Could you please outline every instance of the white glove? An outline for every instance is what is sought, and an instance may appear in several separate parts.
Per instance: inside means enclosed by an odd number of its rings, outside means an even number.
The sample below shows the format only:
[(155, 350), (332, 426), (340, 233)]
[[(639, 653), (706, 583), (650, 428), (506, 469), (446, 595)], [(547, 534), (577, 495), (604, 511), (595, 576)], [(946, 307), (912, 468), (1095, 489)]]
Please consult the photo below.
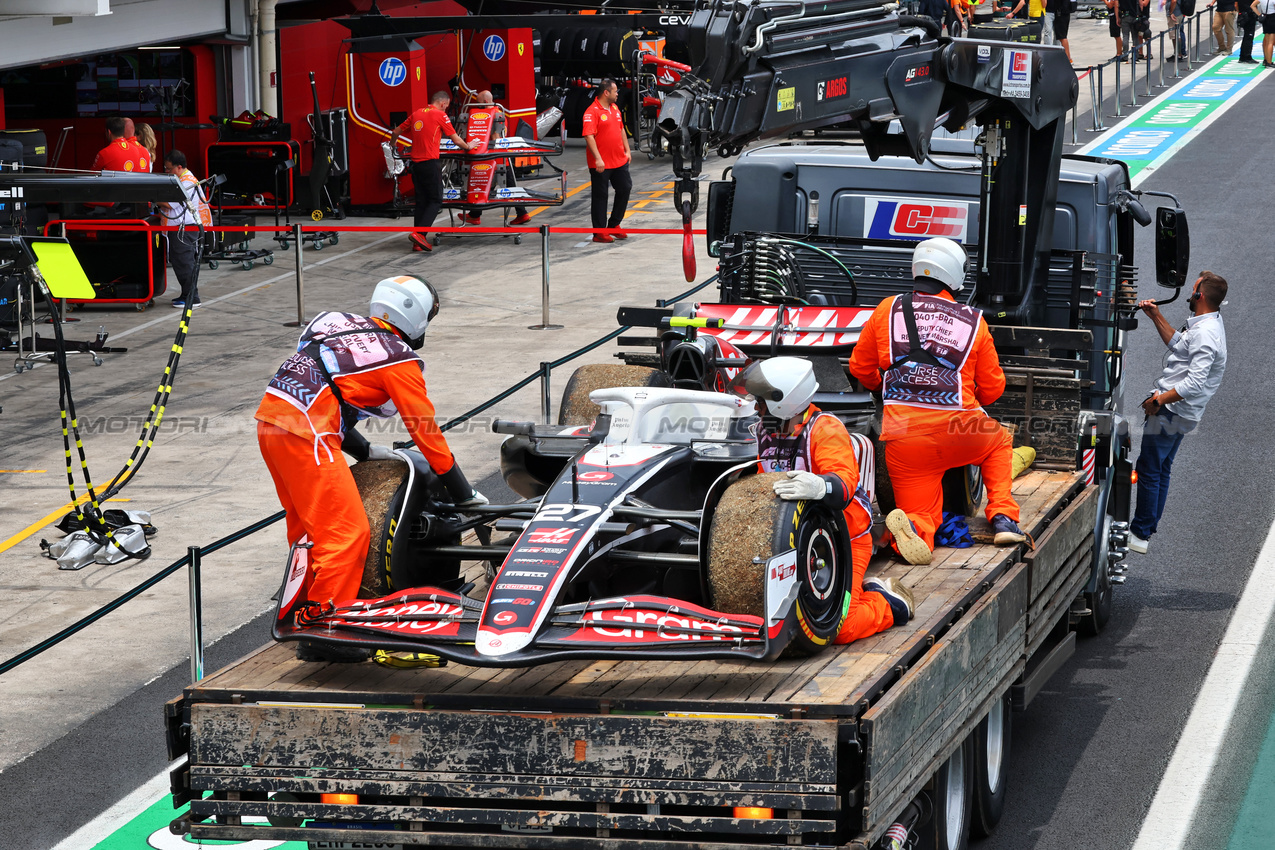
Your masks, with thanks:
[(470, 507), (489, 504), (489, 500), (485, 496), (475, 489), (471, 493), (470, 497), (464, 501), (457, 503), (457, 507)]
[(399, 458), (390, 447), (377, 444), (370, 444), (368, 454), (368, 460), (394, 460)]
[(820, 500), (827, 494), (827, 484), (823, 478), (807, 471), (788, 471), (786, 480), (779, 480), (774, 483), (773, 490), (776, 495), (785, 500)]

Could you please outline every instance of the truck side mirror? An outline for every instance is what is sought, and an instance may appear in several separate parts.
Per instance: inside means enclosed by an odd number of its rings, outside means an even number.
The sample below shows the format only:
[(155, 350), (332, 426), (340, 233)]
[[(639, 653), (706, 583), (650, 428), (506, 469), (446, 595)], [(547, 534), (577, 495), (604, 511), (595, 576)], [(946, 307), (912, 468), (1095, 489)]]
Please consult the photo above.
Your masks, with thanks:
[(1179, 208), (1159, 207), (1156, 213), (1156, 281), (1162, 286), (1175, 289), (1185, 286), (1190, 253), (1189, 231), (1185, 212)]
[(710, 182), (707, 198), (706, 221), (706, 235), (709, 256), (718, 257), (720, 253), (718, 246), (729, 235), (731, 214), (735, 189), (735, 180)]

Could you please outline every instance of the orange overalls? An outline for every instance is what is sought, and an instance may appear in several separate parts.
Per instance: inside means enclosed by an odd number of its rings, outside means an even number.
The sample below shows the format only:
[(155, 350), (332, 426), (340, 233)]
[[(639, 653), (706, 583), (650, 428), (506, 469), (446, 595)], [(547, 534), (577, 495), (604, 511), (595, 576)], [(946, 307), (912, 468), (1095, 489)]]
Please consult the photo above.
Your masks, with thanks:
[[(885, 445), (886, 460), (897, 507), (905, 511), (926, 543), (933, 549), (935, 532), (942, 522), (942, 475), (949, 469), (970, 465), (980, 466), (987, 495), (986, 518), (1002, 514), (1017, 522), (1020, 510), (1012, 495), (1012, 438), (1007, 430), (983, 411), (981, 405), (993, 403), (1003, 393), (1006, 381), (986, 321), (969, 308), (959, 307), (946, 290), (934, 295), (914, 294), (921, 340), (926, 350), (939, 349), (943, 356), (959, 361), (959, 380), (948, 371), (922, 365), (909, 394), (891, 386), (905, 376), (896, 366), (909, 347), (899, 302), (903, 295), (882, 301), (864, 326), (849, 363), (849, 370), (868, 390), (882, 389), (885, 402), (881, 438)], [(914, 389), (923, 380), (935, 381), (936, 391), (928, 393)], [(942, 335), (957, 327), (957, 333), (943, 347)], [(969, 335), (959, 340), (963, 320)], [(941, 321), (927, 321), (928, 316), (942, 316)]]
[[(356, 599), (371, 537), (368, 521), (352, 475), (341, 450), (343, 428), (340, 406), (310, 357), (301, 350), (282, 365), (256, 412), (259, 445), (286, 514), (287, 534), (290, 546), (307, 534), (311, 543), (308, 600), (319, 602), (343, 602)], [(426, 393), (422, 361), (385, 322), (341, 313), (323, 313), (303, 331), (300, 348), (334, 330), (344, 336), (324, 347), (341, 355), (358, 348), (359, 364), (338, 356), (329, 371), (345, 402), (360, 414), (385, 418), (398, 412), (432, 469), (441, 476), (456, 463), (434, 419), (434, 408)], [(348, 328), (369, 327), (380, 329), (350, 336)]]
[(846, 617), (835, 640), (836, 644), (843, 644), (884, 631), (893, 625), (893, 614), (886, 599), (880, 593), (865, 593), (862, 584), (872, 554), (871, 517), (865, 496), (862, 501), (854, 497), (859, 488), (860, 472), (848, 434), (844, 426), (834, 415), (823, 415), (817, 406), (811, 405), (803, 416), (795, 434), (787, 438), (763, 433), (759, 440), (761, 458), (759, 465), (762, 472), (804, 470), (820, 476), (832, 475), (839, 479), (844, 489), (841, 494), (833, 493), (846, 506), (843, 510), (851, 543), (852, 578)]

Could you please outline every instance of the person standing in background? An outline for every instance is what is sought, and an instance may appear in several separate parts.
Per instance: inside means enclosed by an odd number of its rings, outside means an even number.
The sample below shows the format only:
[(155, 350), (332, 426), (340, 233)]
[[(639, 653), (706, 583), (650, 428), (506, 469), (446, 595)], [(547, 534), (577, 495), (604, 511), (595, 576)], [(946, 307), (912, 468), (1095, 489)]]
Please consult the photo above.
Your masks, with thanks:
[[(632, 181), (629, 168), (631, 154), (621, 112), (615, 105), (618, 100), (618, 85), (614, 79), (606, 78), (602, 82), (598, 96), (584, 114), (582, 131), (588, 150), (587, 162), (590, 169), (591, 185), (591, 217), (594, 230), (593, 243), (608, 243), (628, 237), (619, 227), (623, 220), (632, 188)], [(608, 186), (616, 192), (609, 219), (607, 217)]]
[(415, 111), (401, 124), (393, 129), (389, 142), (390, 149), (394, 150), (400, 135), (410, 134), (412, 167), (411, 171), (415, 192), (414, 231), (408, 237), (414, 251), (433, 251), (422, 229), (432, 225), (443, 204), (443, 190), (440, 147), (444, 134), (463, 152), (471, 149), (467, 142), (458, 135), (446, 113), (451, 99), (449, 92), (440, 89), (432, 95), (430, 105)]
[(1114, 58), (1119, 59), (1124, 57), (1124, 44), (1122, 36), (1120, 12), (1120, 6), (1118, 0), (1103, 0), (1104, 4), (1108, 10), (1109, 14), (1109, 33), (1116, 43), (1116, 54)]
[(157, 143), (157, 139), (153, 129), (147, 124), (143, 123), (137, 125), (136, 129), (137, 133), (136, 139), (139, 146), (146, 151), (150, 161), (150, 170), (153, 170), (153, 166), (156, 161)]
[(1216, 46), (1215, 55), (1229, 55), (1234, 47), (1236, 32), (1237, 0), (1216, 0), (1211, 6), (1215, 6), (1215, 12), (1213, 16), (1212, 31)]
[(1055, 0), (1055, 7), (1053, 25), (1053, 34), (1055, 41), (1063, 47), (1069, 62), (1072, 62), (1068, 40), (1069, 29), (1071, 17), (1071, 0)]
[(1226, 335), (1219, 309), (1227, 295), (1227, 281), (1211, 271), (1201, 271), (1187, 303), (1192, 315), (1178, 332), (1174, 330), (1153, 300), (1142, 300), (1137, 305), (1152, 321), (1167, 349), (1162, 372), (1142, 407), (1146, 417), (1140, 451), (1136, 466), (1138, 487), (1135, 514), (1130, 526), (1129, 551), (1145, 554), (1165, 508), (1173, 462), (1184, 436), (1196, 428), (1207, 405), (1221, 384), (1227, 361)]
[(181, 287), (180, 296), (172, 301), (173, 307), (184, 308), (189, 304), (192, 309), (201, 305), (196, 286), (198, 266), (198, 249), (201, 237), (201, 228), (211, 226), (211, 211), (204, 197), (197, 178), (188, 169), (186, 156), (179, 150), (173, 149), (166, 154), (164, 166), (166, 172), (177, 177), (186, 196), (185, 202), (180, 204), (168, 202), (161, 204), (162, 223), (169, 226), (178, 226), (176, 232), (170, 233), (168, 240), (168, 254), (170, 263)]

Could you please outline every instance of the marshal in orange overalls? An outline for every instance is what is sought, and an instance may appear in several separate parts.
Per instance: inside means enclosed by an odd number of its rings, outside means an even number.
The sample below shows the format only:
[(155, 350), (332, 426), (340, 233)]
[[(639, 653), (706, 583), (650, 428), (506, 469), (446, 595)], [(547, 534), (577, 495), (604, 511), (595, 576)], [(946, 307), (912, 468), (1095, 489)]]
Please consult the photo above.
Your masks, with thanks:
[[(947, 290), (931, 295), (896, 296), (880, 303), (864, 326), (849, 362), (849, 371), (869, 390), (881, 389), (885, 403), (881, 435), (897, 508), (903, 509), (931, 550), (942, 519), (942, 477), (946, 470), (972, 464), (981, 468), (987, 496), (986, 518), (1002, 514), (1017, 522), (1020, 510), (1012, 495), (1012, 438), (1007, 430), (983, 411), (982, 405), (991, 403), (1002, 395), (1006, 382), (986, 321), (973, 309), (958, 305)], [(927, 351), (936, 350), (958, 369), (946, 369), (921, 365), (912, 372), (898, 366), (908, 348), (899, 299), (912, 297), (922, 344)], [(944, 339), (952, 327), (958, 329), (954, 336)]]
[(864, 591), (862, 585), (872, 552), (870, 507), (859, 489), (860, 471), (849, 436), (844, 426), (834, 415), (822, 415), (818, 406), (810, 405), (793, 435), (775, 435), (764, 430), (759, 437), (760, 467), (763, 472), (786, 471), (808, 471), (818, 476), (832, 475), (841, 481), (844, 491), (830, 496), (846, 506), (843, 510), (851, 543), (852, 580), (848, 596), (848, 612), (835, 640), (836, 644), (843, 644), (884, 631), (895, 623), (891, 609), (883, 594)]
[[(300, 350), (282, 365), (256, 412), (259, 445), (286, 514), (287, 533), (290, 546), (307, 534), (311, 542), (309, 599), (318, 603), (356, 600), (369, 546), (370, 531), (363, 505), (341, 447), (343, 431), (339, 404), (309, 355)], [(342, 333), (339, 345), (329, 345), (338, 354), (327, 367), (345, 402), (363, 416), (387, 418), (397, 412), (433, 470), (441, 475), (453, 468), (455, 460), (434, 418), (434, 408), (426, 393), (422, 361), (386, 322), (342, 313), (322, 313), (303, 331), (299, 350), (315, 339)], [(364, 327), (368, 332), (348, 335)]]

